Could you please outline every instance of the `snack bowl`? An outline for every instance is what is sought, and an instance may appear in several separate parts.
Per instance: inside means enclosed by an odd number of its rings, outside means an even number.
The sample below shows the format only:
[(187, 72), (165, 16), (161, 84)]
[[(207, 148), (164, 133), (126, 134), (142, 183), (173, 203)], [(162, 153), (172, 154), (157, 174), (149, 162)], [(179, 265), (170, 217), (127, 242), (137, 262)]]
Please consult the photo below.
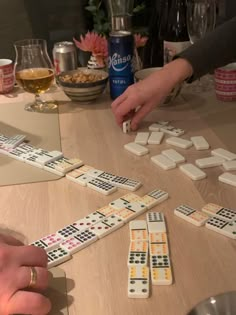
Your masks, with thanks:
[[(134, 74), (136, 82), (137, 82), (144, 79), (150, 75), (154, 72), (158, 71), (162, 69), (162, 67), (153, 67), (149, 68), (145, 68), (136, 72)], [(176, 86), (166, 98), (162, 104), (161, 105), (163, 106), (170, 105), (179, 94), (181, 90), (182, 86), (180, 84)]]
[(89, 69), (85, 67), (79, 67), (81, 68), (60, 73), (57, 77), (57, 81), (59, 85), (67, 96), (73, 101), (85, 103), (89, 103), (93, 101), (99, 97), (104, 91), (106, 87), (108, 79), (108, 74), (105, 70)]

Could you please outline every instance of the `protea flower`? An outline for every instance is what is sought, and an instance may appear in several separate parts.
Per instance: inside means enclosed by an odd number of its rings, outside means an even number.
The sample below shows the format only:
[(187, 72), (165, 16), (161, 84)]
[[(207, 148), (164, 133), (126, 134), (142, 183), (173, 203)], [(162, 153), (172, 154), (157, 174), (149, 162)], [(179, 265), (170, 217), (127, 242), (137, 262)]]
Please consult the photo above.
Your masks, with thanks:
[(145, 36), (141, 36), (140, 34), (134, 34), (135, 44), (135, 46), (136, 48), (143, 47), (145, 46), (148, 39), (149, 38)]

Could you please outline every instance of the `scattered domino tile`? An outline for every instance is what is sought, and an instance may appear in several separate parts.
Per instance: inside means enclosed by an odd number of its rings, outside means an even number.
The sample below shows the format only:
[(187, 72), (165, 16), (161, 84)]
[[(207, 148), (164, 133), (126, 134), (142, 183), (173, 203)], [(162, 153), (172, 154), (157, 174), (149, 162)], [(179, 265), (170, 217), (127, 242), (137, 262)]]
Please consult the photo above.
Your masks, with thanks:
[(173, 145), (177, 147), (184, 148), (182, 149), (187, 149), (191, 147), (193, 145), (192, 141), (191, 141), (184, 139), (176, 137), (171, 137), (166, 140), (167, 145), (168, 144)]
[(149, 153), (149, 149), (141, 145), (134, 142), (130, 142), (130, 143), (124, 145), (124, 148), (128, 151), (136, 155), (140, 156), (145, 155)]
[(209, 149), (210, 145), (209, 144), (203, 136), (193, 136), (195, 137), (191, 137), (190, 139), (193, 143), (193, 144), (197, 151), (198, 150), (205, 150)]
[(158, 123), (154, 123), (150, 125), (149, 128), (150, 131), (159, 132), (161, 127), (164, 125)]
[[(117, 187), (113, 185), (112, 184), (101, 180), (97, 178), (93, 178), (87, 182), (87, 186), (97, 191), (106, 195), (108, 195), (116, 191), (117, 189)], [(84, 176), (86, 176), (85, 174)]]
[(71, 259), (72, 257), (68, 252), (60, 247), (57, 248), (52, 250), (48, 252), (47, 251), (48, 263), (48, 269), (49, 269), (62, 263)]
[(129, 120), (131, 119), (124, 121), (122, 125), (122, 129), (124, 133), (129, 133), (131, 130), (131, 120)]
[(190, 223), (194, 224), (196, 226), (200, 226), (204, 225), (207, 220), (209, 219), (208, 215), (200, 211), (197, 211), (197, 210), (186, 205), (182, 205), (174, 209), (174, 214), (179, 217)]
[(200, 169), (194, 165), (190, 163), (187, 164), (181, 165), (180, 164), (179, 168), (182, 172), (193, 180), (199, 180), (203, 179), (207, 177), (206, 173), (204, 172)]
[(222, 219), (227, 221), (236, 220), (236, 211), (226, 208), (223, 207), (219, 205), (211, 203), (207, 203), (202, 209), (202, 211), (212, 216), (214, 216)]
[(50, 234), (30, 244), (31, 245), (42, 248), (47, 251), (49, 251), (59, 246), (59, 245), (64, 239), (60, 236), (57, 234)]
[(211, 217), (206, 223), (206, 228), (210, 229), (216, 232), (233, 239), (236, 239), (236, 220), (228, 222), (228, 221), (215, 217)]
[(146, 214), (148, 230), (149, 233), (158, 232), (166, 232), (166, 228), (165, 219), (163, 213), (157, 212), (150, 212)]
[(159, 154), (151, 157), (151, 161), (153, 162), (160, 167), (165, 170), (167, 170), (172, 169), (176, 167), (176, 163), (171, 160), (165, 156), (161, 154)]
[(172, 136), (177, 137), (184, 134), (186, 132), (182, 129), (176, 128), (172, 126), (168, 125), (164, 125), (159, 129), (163, 132)]
[(215, 156), (217, 156), (229, 161), (231, 160), (235, 160), (236, 158), (236, 154), (224, 149), (220, 148), (216, 149), (215, 149), (211, 151), (211, 154)]
[(177, 164), (177, 163), (181, 163), (186, 161), (185, 157), (183, 156), (175, 150), (173, 149), (167, 149), (169, 150), (164, 150), (160, 153), (163, 155)]
[(148, 264), (148, 242), (146, 241), (131, 241), (129, 249), (127, 265), (129, 266), (138, 265), (142, 265), (147, 266)]
[(128, 281), (128, 297), (131, 298), (148, 298), (149, 296), (149, 287), (150, 283), (149, 268), (146, 266), (131, 266), (130, 268), (129, 266)]
[(163, 132), (153, 131), (148, 139), (148, 144), (159, 144), (161, 143), (164, 136), (164, 133)]
[(148, 143), (149, 133), (150, 132), (138, 132), (135, 138), (134, 142), (142, 145), (146, 145)]
[(172, 274), (171, 269), (169, 256), (167, 255), (154, 255), (150, 257), (151, 265), (151, 276), (152, 284), (155, 285), (168, 285), (172, 284)]
[(232, 160), (230, 161), (226, 161), (222, 163), (224, 164), (222, 164), (225, 170), (228, 171), (236, 170), (236, 160)]
[(217, 156), (213, 156), (209, 157), (200, 159), (197, 159), (195, 162), (198, 167), (202, 169), (202, 168), (206, 168), (218, 166), (222, 165), (225, 160), (221, 157)]
[(133, 241), (148, 241), (148, 237), (147, 224), (145, 220), (132, 220), (134, 221), (130, 221), (129, 225), (130, 235), (130, 240)]
[(233, 186), (236, 187), (236, 175), (226, 172), (224, 173), (218, 177), (219, 181), (221, 181), (222, 182)]

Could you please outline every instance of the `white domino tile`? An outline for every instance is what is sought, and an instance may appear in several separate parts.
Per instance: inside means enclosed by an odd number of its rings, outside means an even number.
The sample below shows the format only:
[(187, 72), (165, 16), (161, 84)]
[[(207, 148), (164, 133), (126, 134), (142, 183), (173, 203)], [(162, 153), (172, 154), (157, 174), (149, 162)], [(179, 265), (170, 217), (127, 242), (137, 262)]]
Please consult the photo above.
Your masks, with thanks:
[(212, 156), (210, 157), (199, 159), (198, 158), (195, 162), (198, 167), (202, 169), (205, 168), (213, 167), (222, 165), (225, 160), (224, 158), (217, 156)]
[(145, 155), (149, 153), (149, 149), (148, 148), (143, 146), (139, 144), (134, 142), (130, 142), (130, 143), (124, 145), (124, 148), (128, 151), (138, 156), (140, 156)]
[(161, 154), (157, 154), (159, 155), (152, 156), (151, 159), (152, 162), (160, 167), (165, 170), (169, 170), (174, 168), (176, 167), (176, 163), (172, 160), (171, 160), (165, 156)]
[(222, 148), (217, 148), (219, 149), (215, 149), (211, 151), (211, 153), (212, 155), (220, 157), (227, 161), (234, 160), (236, 159), (236, 154)]
[(164, 150), (160, 153), (165, 156), (169, 159), (176, 163), (176, 164), (185, 162), (186, 161), (185, 157), (176, 151), (177, 150), (171, 149), (167, 149), (169, 150)]
[(210, 146), (206, 139), (202, 136), (193, 136), (195, 137), (191, 137), (190, 139), (193, 143), (194, 146), (196, 150), (205, 150), (209, 149)]
[(210, 217), (204, 213), (186, 205), (182, 205), (174, 209), (174, 214), (179, 217), (188, 222), (191, 223), (196, 226), (203, 226), (208, 219)]
[(230, 172), (226, 172), (224, 173), (218, 177), (219, 181), (232, 186), (236, 187), (236, 175), (234, 174), (228, 173)]
[(194, 165), (190, 163), (185, 164), (181, 165), (180, 164), (179, 168), (183, 173), (193, 180), (199, 180), (203, 179), (207, 177), (207, 174), (200, 169)]
[(164, 133), (163, 132), (153, 131), (148, 139), (148, 144), (161, 144), (162, 140), (164, 136)]
[(171, 137), (167, 139), (166, 142), (168, 144), (178, 147), (185, 149), (186, 149), (190, 148), (193, 144), (192, 141), (176, 137)]
[(149, 268), (146, 266), (131, 266), (130, 268), (129, 266), (128, 281), (128, 297), (131, 298), (147, 298), (149, 297), (150, 277), (149, 272)]

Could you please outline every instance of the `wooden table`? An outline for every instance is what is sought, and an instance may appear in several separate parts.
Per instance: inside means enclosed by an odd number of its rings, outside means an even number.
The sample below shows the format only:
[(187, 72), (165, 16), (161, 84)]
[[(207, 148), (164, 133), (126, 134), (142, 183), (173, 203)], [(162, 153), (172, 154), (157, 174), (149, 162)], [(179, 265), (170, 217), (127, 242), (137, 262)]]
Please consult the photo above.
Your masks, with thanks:
[[(61, 138), (63, 153), (69, 157), (79, 156), (86, 164), (115, 174), (140, 180), (143, 184), (136, 194), (143, 195), (156, 187), (166, 191), (171, 195), (169, 199), (152, 210), (164, 212), (167, 221), (170, 252), (175, 282), (170, 286), (152, 286), (150, 299), (128, 299), (127, 294), (127, 258), (129, 243), (129, 231), (128, 224), (73, 256), (72, 260), (60, 266), (65, 270), (68, 280), (68, 299), (70, 315), (184, 315), (197, 303), (208, 296), (236, 289), (236, 274), (235, 270), (236, 254), (236, 242), (203, 227), (198, 228), (173, 215), (174, 208), (183, 203), (199, 209), (206, 203), (211, 202), (236, 209), (236, 188), (220, 183), (217, 178), (223, 172), (223, 168), (217, 167), (206, 170), (208, 178), (194, 183), (177, 169), (165, 171), (152, 164), (150, 156), (157, 154), (162, 150), (170, 147), (164, 142), (159, 146), (150, 146), (150, 154), (142, 157), (137, 157), (124, 150), (123, 145), (133, 140), (136, 133), (123, 134), (116, 124), (110, 109), (110, 100), (108, 96), (103, 96), (94, 104), (83, 106), (69, 102), (62, 101), (60, 107), (60, 118)], [(83, 217), (128, 192), (120, 189), (116, 193), (106, 196), (62, 178), (57, 181), (0, 187), (1, 223), (26, 235), (29, 243)], [(149, 125), (157, 120), (169, 120), (175, 126), (186, 130), (185, 138), (195, 135), (202, 135), (206, 137), (212, 148), (223, 147), (236, 152), (235, 136), (236, 132), (236, 103), (221, 103), (216, 101), (213, 92), (196, 96), (184, 93), (175, 103), (175, 106), (159, 108), (147, 117), (139, 130), (146, 130)], [(191, 162), (198, 158), (209, 156), (209, 151), (199, 151), (192, 148), (188, 150), (176, 149)], [(146, 218), (144, 214), (137, 219)], [(232, 137), (227, 137), (233, 132)]]

